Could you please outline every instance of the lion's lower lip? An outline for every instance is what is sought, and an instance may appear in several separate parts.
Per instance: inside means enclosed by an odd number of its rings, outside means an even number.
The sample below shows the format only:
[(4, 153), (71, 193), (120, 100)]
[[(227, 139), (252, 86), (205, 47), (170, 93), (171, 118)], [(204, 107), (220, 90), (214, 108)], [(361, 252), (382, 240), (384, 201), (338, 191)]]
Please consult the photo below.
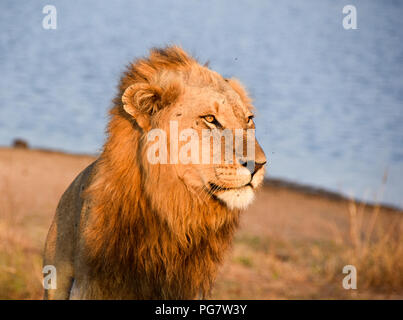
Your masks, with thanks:
[(252, 183), (249, 183), (240, 187), (229, 188), (225, 187), (219, 186), (213, 183), (209, 183), (210, 191), (214, 192), (221, 191), (225, 191), (241, 189), (249, 186), (249, 187), (253, 188), (251, 184)]

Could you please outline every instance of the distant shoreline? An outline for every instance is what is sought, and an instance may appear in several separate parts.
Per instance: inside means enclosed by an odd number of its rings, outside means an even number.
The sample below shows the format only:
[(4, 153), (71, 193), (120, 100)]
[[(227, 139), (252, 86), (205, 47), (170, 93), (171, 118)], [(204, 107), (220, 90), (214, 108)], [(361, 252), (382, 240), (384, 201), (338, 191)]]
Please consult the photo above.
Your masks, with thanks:
[(348, 202), (352, 201), (358, 204), (367, 206), (369, 208), (374, 208), (378, 206), (386, 211), (397, 212), (403, 212), (403, 208), (389, 204), (381, 202), (365, 201), (354, 198), (349, 197), (339, 192), (331, 191), (321, 187), (316, 187), (292, 181), (282, 178), (275, 178), (277, 177), (269, 178), (266, 177), (264, 183), (264, 187), (268, 187), (281, 188), (291, 190), (308, 195), (322, 197), (324, 197), (330, 200)]
[[(325, 188), (313, 186), (277, 177), (265, 177), (263, 188), (270, 188), (285, 189), (299, 193), (315, 197), (324, 198), (335, 201), (347, 203), (353, 201), (357, 204), (364, 205), (370, 208), (380, 207), (386, 211), (403, 213), (403, 208), (382, 202), (377, 203), (372, 201), (365, 201), (355, 198), (351, 198), (341, 193), (329, 190)], [(96, 158), (100, 154), (78, 153), (54, 149), (42, 148), (27, 148), (4, 146), (0, 146), (0, 149), (20, 149), (26, 151), (33, 151), (52, 154), (57, 154), (78, 157), (91, 157)]]

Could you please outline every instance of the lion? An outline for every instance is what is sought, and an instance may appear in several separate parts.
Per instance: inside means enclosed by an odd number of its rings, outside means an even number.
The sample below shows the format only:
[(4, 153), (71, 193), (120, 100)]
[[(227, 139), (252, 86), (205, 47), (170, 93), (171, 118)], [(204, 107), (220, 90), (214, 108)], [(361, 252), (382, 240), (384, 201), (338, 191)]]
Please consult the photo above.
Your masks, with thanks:
[(128, 66), (121, 79), (117, 96), (110, 111), (106, 142), (98, 159), (78, 175), (62, 196), (46, 240), (43, 264), (54, 266), (57, 274), (56, 288), (45, 289), (44, 299), (192, 299), (209, 297), (218, 268), (239, 224), (240, 213), (252, 202), (256, 189), (261, 185), (264, 178), (266, 158), (258, 142), (254, 140), (254, 155), (245, 155), (245, 151), (232, 163), (151, 163), (146, 155), (151, 143), (146, 136), (154, 128), (165, 130), (170, 137), (169, 125), (172, 120), (177, 121), (179, 131), (190, 128), (200, 133), (205, 129), (254, 130), (254, 108), (247, 92), (238, 80), (225, 78), (205, 65), (201, 64), (178, 46), (169, 46), (161, 49), (153, 48), (148, 57), (138, 59)]

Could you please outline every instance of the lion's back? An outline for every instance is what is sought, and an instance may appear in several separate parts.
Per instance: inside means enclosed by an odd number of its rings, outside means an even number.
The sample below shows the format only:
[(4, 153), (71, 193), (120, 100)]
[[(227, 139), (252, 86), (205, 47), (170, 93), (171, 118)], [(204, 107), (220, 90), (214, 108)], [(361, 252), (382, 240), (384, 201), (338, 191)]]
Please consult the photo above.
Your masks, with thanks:
[[(49, 295), (45, 292), (45, 298), (67, 299), (70, 288), (72, 279), (74, 275), (73, 273), (76, 248), (80, 237), (80, 225), (86, 210), (83, 210), (84, 202), (82, 195), (83, 191), (87, 188), (90, 183), (94, 171), (95, 161), (80, 173), (69, 186), (63, 194), (60, 200), (46, 239), (44, 254), (44, 265), (50, 265), (56, 267), (57, 275), (65, 274), (70, 276), (57, 278), (57, 290), (53, 291), (49, 291)], [(52, 298), (51, 293), (55, 295)]]

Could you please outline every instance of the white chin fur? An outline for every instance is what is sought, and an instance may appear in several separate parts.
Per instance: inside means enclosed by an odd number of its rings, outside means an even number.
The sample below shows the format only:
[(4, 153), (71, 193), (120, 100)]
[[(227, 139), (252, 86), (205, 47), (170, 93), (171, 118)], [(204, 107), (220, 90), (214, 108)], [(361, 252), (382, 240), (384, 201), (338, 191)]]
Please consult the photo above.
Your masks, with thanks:
[(222, 192), (216, 195), (217, 198), (222, 201), (227, 205), (229, 209), (246, 209), (252, 202), (254, 198), (254, 193), (253, 189), (249, 186), (245, 186), (247, 187), (240, 188), (240, 189), (228, 190)]

